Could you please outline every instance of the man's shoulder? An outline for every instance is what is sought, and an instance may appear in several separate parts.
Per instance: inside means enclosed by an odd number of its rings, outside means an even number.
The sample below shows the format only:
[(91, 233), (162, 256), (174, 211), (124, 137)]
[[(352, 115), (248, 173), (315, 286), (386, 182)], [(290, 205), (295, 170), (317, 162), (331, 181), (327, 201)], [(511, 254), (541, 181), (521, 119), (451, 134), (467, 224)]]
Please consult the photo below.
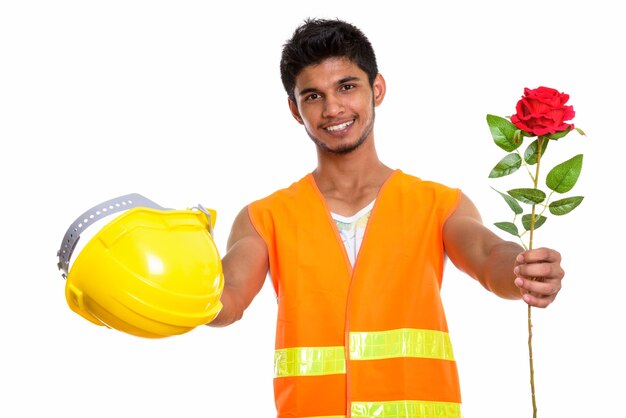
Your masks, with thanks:
[(261, 206), (270, 205), (279, 201), (286, 201), (294, 199), (297, 195), (299, 190), (308, 185), (310, 182), (309, 178), (310, 174), (307, 175), (285, 187), (278, 189), (273, 192), (250, 203), (251, 206)]
[(397, 176), (400, 182), (406, 187), (415, 188), (423, 190), (435, 190), (448, 191), (457, 190), (457, 188), (452, 187), (437, 181), (422, 178), (415, 175), (406, 173), (400, 170), (396, 170), (398, 171)]
[(399, 186), (395, 188), (394, 197), (390, 199), (391, 203), (397, 206), (399, 201), (403, 201), (405, 206), (415, 213), (419, 211), (426, 213), (437, 213), (444, 220), (457, 205), (460, 199), (461, 194), (461, 190), (433, 180), (427, 180), (408, 174), (401, 173), (398, 179)]

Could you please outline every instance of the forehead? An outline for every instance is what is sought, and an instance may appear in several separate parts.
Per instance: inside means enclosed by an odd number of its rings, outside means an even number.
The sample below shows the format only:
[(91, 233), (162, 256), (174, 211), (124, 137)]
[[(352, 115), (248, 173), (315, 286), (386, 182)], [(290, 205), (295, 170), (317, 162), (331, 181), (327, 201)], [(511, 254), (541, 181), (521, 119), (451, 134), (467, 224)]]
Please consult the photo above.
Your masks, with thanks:
[(350, 59), (342, 57), (328, 58), (317, 64), (313, 64), (303, 68), (296, 78), (295, 83), (295, 88), (296, 92), (304, 89), (317, 88), (322, 88), (329, 85), (333, 85), (339, 83), (345, 79), (362, 79), (367, 80), (367, 74), (362, 70)]

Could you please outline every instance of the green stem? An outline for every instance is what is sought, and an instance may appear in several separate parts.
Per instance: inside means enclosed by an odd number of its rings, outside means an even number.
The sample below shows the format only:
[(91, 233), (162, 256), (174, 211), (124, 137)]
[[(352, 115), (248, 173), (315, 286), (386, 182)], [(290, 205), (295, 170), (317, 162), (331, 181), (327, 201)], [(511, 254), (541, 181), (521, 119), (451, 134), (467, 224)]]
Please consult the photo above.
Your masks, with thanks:
[(541, 205), (543, 208), (539, 214), (539, 217), (541, 217), (545, 211), (549, 209), (549, 207), (550, 199), (551, 199), (554, 192), (555, 191), (551, 191), (550, 193), (542, 203)]
[(519, 150), (516, 150), (517, 154), (519, 155), (528, 174), (532, 181), (535, 182), (535, 178), (530, 170), (530, 169), (524, 158), (524, 157)]
[[(532, 330), (531, 307), (529, 304), (527, 309), (528, 325), (528, 346), (529, 354), (530, 376), (531, 393), (533, 412), (533, 418), (537, 418), (537, 409), (535, 392), (534, 375), (533, 353), (532, 348)], [(544, 138), (540, 136), (538, 138), (538, 145), (536, 163), (536, 170), (534, 178), (534, 189), (537, 189), (539, 176), (541, 154)], [(533, 203), (532, 208), (529, 236), (529, 249), (533, 249), (533, 243), (535, 220), (536, 205)]]

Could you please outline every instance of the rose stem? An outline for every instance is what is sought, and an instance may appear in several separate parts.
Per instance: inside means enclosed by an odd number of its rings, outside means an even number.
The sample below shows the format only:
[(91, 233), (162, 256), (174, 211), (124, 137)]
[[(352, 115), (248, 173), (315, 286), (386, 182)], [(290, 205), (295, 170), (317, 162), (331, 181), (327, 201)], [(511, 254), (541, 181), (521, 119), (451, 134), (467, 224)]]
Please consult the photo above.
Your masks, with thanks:
[[(531, 307), (529, 304), (527, 308), (528, 326), (528, 346), (529, 354), (530, 376), (531, 394), (533, 409), (533, 418), (537, 418), (537, 409), (535, 392), (534, 377), (533, 352), (532, 349), (532, 330)], [(540, 168), (541, 152), (543, 145), (544, 138), (540, 135), (538, 138), (538, 144), (536, 162), (536, 171), (534, 179), (534, 189), (537, 189), (538, 185), (539, 172)], [(529, 249), (533, 249), (533, 240), (535, 221), (535, 215), (536, 205), (533, 203), (531, 216), (529, 242)]]

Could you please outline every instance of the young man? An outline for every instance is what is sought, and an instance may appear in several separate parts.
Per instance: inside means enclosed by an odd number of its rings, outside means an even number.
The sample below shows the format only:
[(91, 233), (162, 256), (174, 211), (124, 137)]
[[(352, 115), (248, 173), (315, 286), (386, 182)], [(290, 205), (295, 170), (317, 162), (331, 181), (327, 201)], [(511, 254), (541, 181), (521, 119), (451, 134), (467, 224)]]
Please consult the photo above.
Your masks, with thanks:
[(439, 293), (446, 256), (459, 268), (501, 298), (522, 299), (530, 305), (543, 308), (551, 304), (560, 289), (563, 276), (559, 253), (547, 248), (523, 252), (519, 245), (501, 239), (483, 225), (477, 209), (461, 191), (420, 179), (388, 167), (378, 159), (374, 139), (375, 109), (385, 98), (385, 80), (378, 71), (374, 51), (364, 34), (352, 25), (338, 20), (307, 20), (282, 49), (281, 72), (290, 111), (316, 145), (318, 161), (316, 169), (291, 186), (245, 207), (235, 219), (223, 261), (225, 280), (222, 311), (210, 326), (224, 326), (239, 320), (264, 283), (268, 270), (279, 300), (275, 358), (275, 397), (279, 417), (460, 417), (460, 393), (456, 367)]

